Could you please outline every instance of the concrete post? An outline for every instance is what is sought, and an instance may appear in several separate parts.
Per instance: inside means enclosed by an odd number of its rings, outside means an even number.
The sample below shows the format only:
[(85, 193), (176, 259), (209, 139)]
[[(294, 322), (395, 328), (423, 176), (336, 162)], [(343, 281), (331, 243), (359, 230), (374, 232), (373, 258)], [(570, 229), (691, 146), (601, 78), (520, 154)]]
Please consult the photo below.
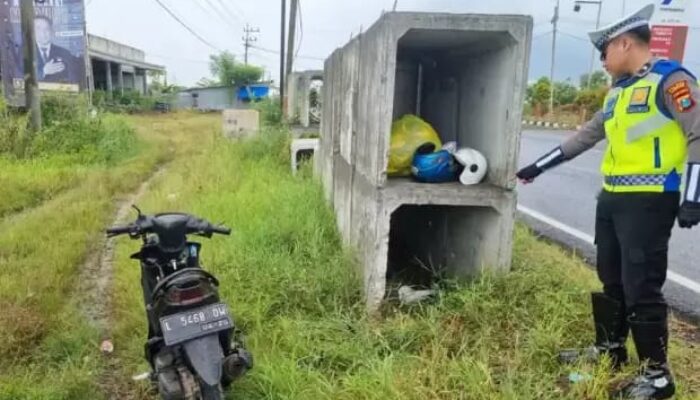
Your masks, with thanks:
[(143, 93), (144, 95), (148, 95), (148, 90), (147, 75), (147, 70), (142, 70), (143, 76), (143, 83), (142, 81), (143, 87)]
[(123, 66), (120, 62), (118, 65), (117, 63), (118, 79), (118, 84), (120, 92), (123, 96), (124, 92), (124, 83)]
[(105, 64), (106, 76), (106, 84), (108, 95), (109, 96), (111, 96), (113, 91), (113, 84), (112, 73), (111, 62), (106, 60)]
[(298, 87), (298, 80), (301, 73), (295, 72), (287, 75), (287, 90), (286, 115), (289, 120), (293, 120), (300, 117), (298, 110), (298, 95), (297, 91)]
[(305, 73), (300, 76), (300, 77), (297, 83), (299, 87), (297, 97), (298, 95), (298, 111), (301, 125), (307, 129), (310, 125), (309, 111), (310, 105), (310, 97), (309, 99), (311, 80), (309, 74)]

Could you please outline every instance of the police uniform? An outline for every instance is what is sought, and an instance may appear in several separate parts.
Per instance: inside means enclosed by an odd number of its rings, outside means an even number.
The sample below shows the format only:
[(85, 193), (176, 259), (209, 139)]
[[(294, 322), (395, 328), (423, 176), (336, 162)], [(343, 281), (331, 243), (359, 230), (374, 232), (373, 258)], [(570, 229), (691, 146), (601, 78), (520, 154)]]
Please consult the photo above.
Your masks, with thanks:
[[(667, 307), (662, 291), (667, 272), (668, 244), (676, 217), (681, 227), (689, 228), (700, 222), (700, 107), (696, 104), (700, 96), (696, 77), (678, 62), (653, 58), (633, 75), (617, 79), (607, 95), (602, 108), (577, 134), (549, 153), (517, 174), (522, 179), (532, 179), (546, 170), (574, 158), (604, 139), (608, 142), (602, 161), (603, 189), (598, 198), (595, 229), (598, 275), (603, 285), (603, 293), (592, 294), (593, 313), (596, 330), (595, 350), (609, 355), (616, 367), (627, 361), (626, 338), (631, 331), (640, 360), (649, 366), (620, 394), (637, 399), (670, 398), (675, 390), (666, 355), (668, 342)], [(648, 25), (655, 6), (650, 5), (622, 21), (590, 34), (592, 41), (602, 52), (609, 41), (633, 29)]]

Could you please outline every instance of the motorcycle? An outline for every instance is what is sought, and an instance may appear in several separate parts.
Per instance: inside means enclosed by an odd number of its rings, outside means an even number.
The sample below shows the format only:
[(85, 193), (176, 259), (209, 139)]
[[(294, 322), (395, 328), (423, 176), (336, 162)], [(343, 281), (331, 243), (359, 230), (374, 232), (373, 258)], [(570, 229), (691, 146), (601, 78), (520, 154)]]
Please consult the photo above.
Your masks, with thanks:
[(188, 241), (188, 234), (209, 238), (215, 234), (230, 235), (231, 230), (191, 215), (182, 213), (164, 213), (153, 215), (145, 215), (135, 206), (139, 216), (129, 225), (112, 227), (106, 230), (109, 237), (128, 235), (132, 239), (142, 239), (142, 245), (139, 252), (131, 255), (132, 259), (139, 260), (142, 274), (141, 281), (148, 324), (148, 339), (145, 345), (145, 356), (151, 367), (150, 378), (164, 400), (217, 400), (225, 398), (222, 390), (253, 367), (253, 356), (234, 340), (235, 328), (228, 306), (220, 300), (218, 291), (219, 283), (217, 278), (200, 267), (201, 243)]

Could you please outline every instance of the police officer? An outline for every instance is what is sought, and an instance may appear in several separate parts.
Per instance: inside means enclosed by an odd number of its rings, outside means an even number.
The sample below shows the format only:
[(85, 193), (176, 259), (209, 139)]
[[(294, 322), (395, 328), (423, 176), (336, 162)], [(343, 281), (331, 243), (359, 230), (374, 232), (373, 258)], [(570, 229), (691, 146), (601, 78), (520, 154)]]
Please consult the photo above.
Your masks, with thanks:
[[(649, 46), (651, 36), (649, 22), (655, 6), (649, 5), (636, 13), (589, 35), (614, 83), (604, 102), (603, 108), (575, 135), (560, 146), (516, 174), (522, 183), (530, 183), (543, 172), (577, 156), (607, 138), (607, 147), (602, 160), (603, 188), (598, 198), (595, 229), (598, 275), (603, 285), (603, 292), (592, 294), (593, 317), (596, 330), (595, 354), (608, 354), (617, 368), (627, 361), (626, 340), (630, 329), (642, 366), (637, 378), (627, 383), (615, 396), (637, 400), (670, 398), (676, 390), (667, 359), (668, 333), (668, 310), (661, 288), (666, 280), (668, 244), (675, 219), (682, 228), (691, 228), (700, 222), (700, 108), (697, 104), (700, 94), (696, 78), (678, 62), (653, 58)], [(687, 168), (684, 191), (681, 198), (682, 175)]]

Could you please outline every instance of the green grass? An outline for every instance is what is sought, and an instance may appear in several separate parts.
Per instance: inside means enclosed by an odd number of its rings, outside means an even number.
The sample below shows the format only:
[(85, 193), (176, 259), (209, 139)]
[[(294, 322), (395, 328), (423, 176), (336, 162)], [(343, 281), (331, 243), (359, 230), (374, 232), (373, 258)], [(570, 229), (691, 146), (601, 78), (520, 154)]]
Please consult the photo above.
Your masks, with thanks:
[(135, 156), (141, 144), (133, 131), (122, 118), (109, 115), (89, 116), (80, 97), (72, 98), (50, 96), (43, 101), (44, 128), (32, 138), (26, 130), (26, 119), (7, 110), (4, 104), (0, 99), (0, 200), (0, 218), (13, 213), (34, 207), (81, 183), (94, 175), (104, 175), (107, 170)]
[[(155, 185), (140, 205), (148, 213), (170, 210), (190, 212), (217, 222), (222, 220), (234, 229), (234, 236), (204, 240), (203, 263), (221, 279), (221, 295), (228, 301), (256, 359), (256, 369), (235, 385), (233, 398), (266, 399), (607, 399), (606, 391), (613, 378), (604, 367), (583, 369), (596, 379), (570, 388), (559, 381), (571, 371), (554, 362), (558, 348), (585, 345), (594, 339), (589, 314), (589, 292), (599, 287), (593, 272), (574, 255), (536, 239), (525, 227), (516, 228), (513, 273), (501, 276), (487, 275), (471, 283), (445, 282), (439, 301), (409, 308), (387, 305), (381, 318), (366, 317), (354, 261), (341, 246), (330, 207), (324, 202), (321, 187), (305, 173), (293, 178), (289, 172), (285, 137), (268, 131), (263, 138), (235, 144), (216, 138), (218, 118), (212, 117), (207, 125), (203, 120), (192, 133), (202, 136), (190, 156), (177, 159), (164, 177)], [(113, 304), (118, 379), (112, 389), (136, 399), (152, 398), (145, 383), (130, 382), (129, 376), (148, 369), (141, 353), (146, 333), (137, 264), (127, 257), (139, 244), (125, 239), (119, 243)], [(680, 387), (679, 400), (700, 397), (700, 351), (692, 344), (675, 338), (670, 350)], [(187, 129), (164, 120), (167, 129)]]
[[(151, 133), (152, 123), (142, 120), (138, 155), (128, 157), (137, 149), (123, 148), (119, 152), (121, 160), (94, 162), (79, 162), (71, 155), (18, 161), (2, 160), (14, 175), (5, 179), (14, 190), (14, 206), (5, 210), (25, 209), (22, 213), (9, 214), (0, 221), (0, 305), (3, 311), (0, 315), (0, 399), (94, 399), (100, 370), (104, 366), (98, 352), (99, 332), (86, 325), (80, 308), (81, 294), (76, 292), (78, 272), (89, 252), (95, 251), (103, 235), (103, 229), (112, 219), (118, 199), (136, 189), (154, 170), (156, 166), (172, 156), (171, 145), (177, 138), (170, 139), (165, 132)], [(135, 136), (126, 130), (115, 134), (120, 137)], [(106, 135), (102, 141), (110, 143), (110, 136)], [(61, 183), (53, 182), (52, 178), (63, 179)], [(119, 123), (120, 130), (127, 126)]]
[(29, 208), (36, 206), (46, 200), (54, 197), (63, 191), (78, 184), (86, 175), (87, 167), (77, 166), (68, 161), (47, 158), (24, 160), (19, 160), (7, 157), (0, 157), (0, 199), (0, 217)]

